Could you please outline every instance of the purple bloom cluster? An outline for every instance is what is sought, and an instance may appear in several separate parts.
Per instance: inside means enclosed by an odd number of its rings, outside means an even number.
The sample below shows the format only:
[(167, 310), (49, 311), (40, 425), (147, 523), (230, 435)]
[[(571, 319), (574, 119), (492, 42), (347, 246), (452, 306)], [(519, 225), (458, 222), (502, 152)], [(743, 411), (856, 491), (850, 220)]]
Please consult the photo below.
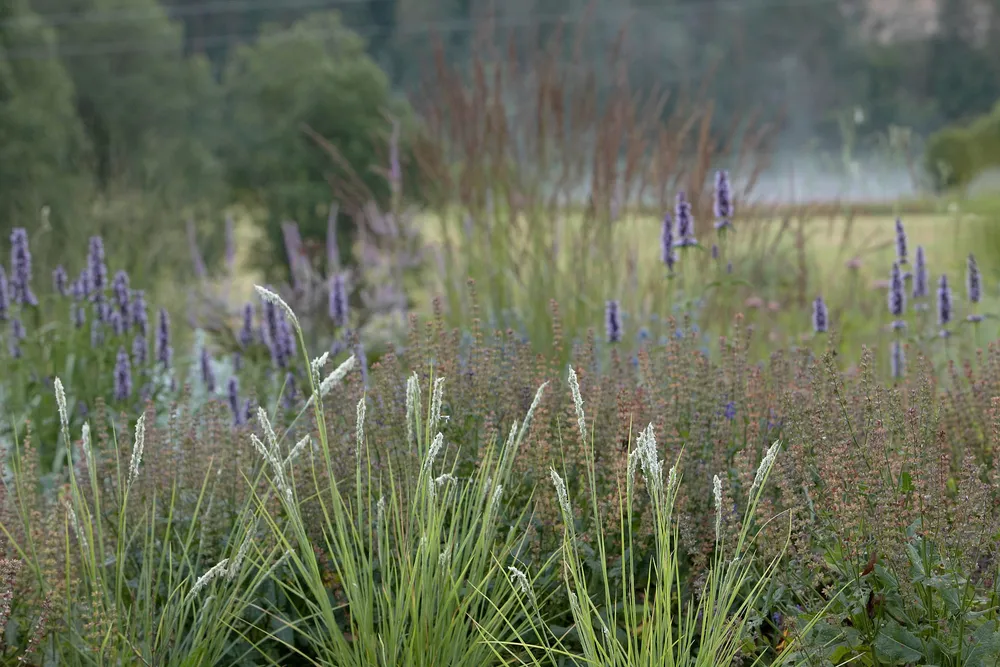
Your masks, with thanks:
[(131, 323), (130, 311), (130, 299), (131, 297), (129, 276), (123, 269), (116, 273), (112, 282), (112, 290), (119, 315), (124, 330), (128, 329)]
[(906, 297), (902, 272), (898, 263), (894, 263), (892, 268), (888, 298), (888, 305), (890, 314), (897, 318), (901, 318), (904, 314), (906, 303)]
[(952, 296), (946, 275), (941, 275), (939, 280), (937, 292), (937, 312), (939, 325), (943, 327), (950, 323), (952, 318)]
[(815, 333), (824, 333), (828, 331), (828, 309), (821, 295), (814, 300), (813, 305), (812, 324)]
[(329, 298), (329, 315), (335, 326), (343, 328), (347, 326), (348, 320), (348, 299), (346, 283), (346, 276), (342, 273), (337, 273), (330, 279)]
[(731, 188), (728, 173), (720, 170), (716, 172), (715, 182), (714, 213), (717, 220), (715, 224), (715, 230), (732, 229), (732, 224), (731, 219), (733, 215), (733, 206)]
[(119, 401), (124, 401), (131, 397), (132, 391), (132, 386), (131, 369), (129, 356), (124, 347), (120, 347), (117, 356), (114, 374), (114, 400)]
[(2, 265), (0, 265), (0, 322), (7, 320), (10, 304), (10, 300), (8, 283), (6, 273)]
[(676, 262), (676, 252), (674, 251), (673, 234), (673, 222), (670, 215), (666, 214), (663, 219), (661, 231), (661, 261), (667, 266), (668, 271), (672, 273)]
[(967, 260), (966, 283), (968, 299), (973, 304), (979, 303), (981, 299), (981, 275), (974, 257), (971, 253)]
[(692, 246), (697, 244), (694, 234), (694, 220), (690, 203), (687, 199), (683, 191), (678, 193), (676, 197), (675, 214), (677, 222), (677, 233), (678, 239), (673, 243), (678, 247)]
[(14, 228), (11, 234), (11, 269), (10, 284), (12, 300), (16, 303), (32, 306), (37, 306), (38, 302), (30, 287), (31, 279), (31, 266), (32, 262), (28, 242), (27, 231), (23, 228)]
[(896, 234), (895, 239), (897, 262), (901, 265), (907, 264), (908, 260), (908, 247), (907, 236), (901, 219), (897, 218), (895, 224), (895, 230)]
[(607, 337), (609, 343), (620, 343), (622, 336), (622, 332), (620, 308), (618, 301), (614, 300), (610, 300), (606, 302), (605, 325)]
[(68, 295), (68, 277), (65, 269), (61, 264), (53, 270), (53, 285), (54, 289), (60, 296), (65, 297)]
[(172, 359), (172, 349), (170, 345), (170, 320), (169, 315), (165, 308), (160, 308), (159, 313), (156, 342), (156, 361), (166, 369), (170, 367)]
[(133, 364), (138, 368), (141, 368), (145, 366), (148, 359), (148, 348), (145, 336), (142, 334), (138, 334), (133, 338), (132, 351)]
[(88, 294), (98, 295), (103, 293), (107, 286), (107, 268), (105, 262), (105, 253), (103, 239), (99, 236), (94, 236), (90, 238), (89, 245), (86, 286)]
[(148, 336), (148, 310), (145, 298), (145, 294), (143, 290), (138, 290), (133, 293), (132, 302), (130, 306), (131, 316), (131, 325), (135, 328), (139, 335), (144, 337)]
[(913, 289), (913, 296), (915, 299), (927, 297), (929, 294), (929, 279), (925, 256), (925, 252), (923, 246), (918, 246), (916, 250)]
[(254, 340), (253, 323), (255, 311), (253, 303), (249, 302), (244, 305), (242, 313), (242, 326), (239, 333), (239, 342), (242, 348), (247, 349), (253, 344)]

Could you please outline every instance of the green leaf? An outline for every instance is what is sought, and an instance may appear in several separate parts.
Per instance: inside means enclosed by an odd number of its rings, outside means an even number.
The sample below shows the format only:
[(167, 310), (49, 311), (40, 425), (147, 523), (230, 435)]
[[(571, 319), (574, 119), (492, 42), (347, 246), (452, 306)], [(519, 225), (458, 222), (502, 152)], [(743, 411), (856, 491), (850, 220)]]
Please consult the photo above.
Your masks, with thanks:
[(921, 640), (894, 621), (890, 621), (880, 632), (874, 644), (875, 653), (880, 660), (895, 665), (918, 662), (924, 657), (923, 646)]

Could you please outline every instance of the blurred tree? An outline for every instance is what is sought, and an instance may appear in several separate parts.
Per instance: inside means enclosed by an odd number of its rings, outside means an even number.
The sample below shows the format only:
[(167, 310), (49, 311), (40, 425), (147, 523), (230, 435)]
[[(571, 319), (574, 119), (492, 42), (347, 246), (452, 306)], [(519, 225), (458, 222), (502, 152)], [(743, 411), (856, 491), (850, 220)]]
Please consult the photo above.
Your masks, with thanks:
[[(390, 194), (385, 174), (389, 128), (387, 113), (404, 120), (408, 115), (406, 104), (392, 98), (387, 77), (365, 51), (365, 42), (343, 24), (337, 13), (320, 13), (305, 18), (286, 28), (273, 24), (265, 26), (257, 43), (238, 48), (225, 72), (227, 134), (224, 154), (232, 186), (240, 198), (263, 205), (267, 212), (267, 237), (274, 249), (282, 249), (281, 222), (291, 219), (297, 221), (305, 241), (325, 239), (328, 211), (334, 195), (330, 186), (357, 176), (362, 192), (352, 188), (361, 199), (371, 197), (384, 206)], [(337, 149), (344, 162), (340, 164), (316, 141), (319, 136)], [(350, 238), (344, 236), (339, 243), (343, 262), (349, 261)], [(344, 212), (363, 205), (365, 201), (340, 201)], [(343, 217), (338, 227), (345, 236), (350, 225)], [(271, 268), (278, 266), (272, 253), (267, 263)]]
[(0, 236), (0, 245), (6, 242), (11, 227), (38, 225), (41, 207), (48, 205), (58, 216), (70, 208), (75, 197), (87, 188), (87, 180), (83, 162), (85, 145), (84, 133), (75, 112), (73, 83), (56, 56), (54, 35), (29, 7), (26, 0), (8, 0), (0, 4)]

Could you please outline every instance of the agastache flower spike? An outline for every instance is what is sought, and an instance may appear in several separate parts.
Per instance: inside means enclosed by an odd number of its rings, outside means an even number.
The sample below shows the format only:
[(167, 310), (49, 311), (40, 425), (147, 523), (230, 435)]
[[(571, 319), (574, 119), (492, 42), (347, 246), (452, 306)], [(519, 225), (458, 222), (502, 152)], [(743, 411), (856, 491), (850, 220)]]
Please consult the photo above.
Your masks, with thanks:
[(120, 270), (115, 275), (112, 286), (115, 302), (118, 308), (123, 328), (127, 330), (131, 323), (129, 310), (130, 302), (130, 298), (129, 279), (128, 275), (124, 270)]
[(895, 224), (895, 229), (896, 235), (895, 239), (897, 258), (897, 262), (901, 265), (907, 264), (908, 260), (908, 248), (907, 237), (901, 219), (897, 218)]
[(609, 343), (617, 343), (621, 341), (622, 333), (619, 304), (616, 300), (609, 300), (606, 304), (605, 324), (607, 337)]
[(133, 363), (137, 368), (141, 368), (145, 366), (147, 361), (147, 345), (145, 336), (141, 334), (137, 334), (133, 340), (132, 349), (132, 353)]
[(67, 296), (68, 292), (68, 279), (67, 274), (63, 266), (59, 265), (53, 271), (53, 286), (56, 293), (63, 297)]
[(156, 348), (157, 362), (161, 364), (165, 370), (170, 367), (172, 358), (172, 349), (170, 345), (170, 320), (169, 315), (165, 308), (160, 308), (157, 331)]
[(348, 320), (348, 302), (345, 278), (344, 273), (337, 273), (332, 277), (330, 282), (329, 305), (329, 315), (331, 319), (337, 327), (346, 327)]
[(728, 173), (721, 170), (716, 172), (715, 187), (714, 214), (717, 220), (715, 226), (715, 230), (732, 229), (732, 224), (731, 220), (733, 213), (733, 207), (731, 190)]
[(916, 250), (913, 289), (913, 298), (920, 298), (929, 296), (929, 278), (926, 264), (925, 253), (923, 246), (918, 246)]
[(132, 388), (131, 369), (129, 357), (124, 347), (120, 347), (117, 356), (114, 374), (114, 399), (119, 402), (127, 400), (132, 395)]
[(943, 327), (950, 323), (952, 318), (952, 296), (946, 275), (941, 275), (938, 285), (937, 294), (937, 307), (938, 321), (939, 325)]
[(239, 335), (239, 344), (245, 349), (249, 348), (254, 343), (253, 322), (255, 310), (253, 303), (248, 302), (243, 306), (242, 321), (242, 326)]
[(0, 322), (5, 321), (8, 316), (10, 300), (9, 293), (8, 282), (4, 268), (0, 265)]
[(981, 299), (981, 276), (974, 255), (969, 254), (967, 261), (966, 283), (968, 298), (970, 303), (977, 304)]
[(888, 305), (890, 314), (897, 318), (902, 317), (905, 310), (906, 298), (903, 279), (899, 264), (894, 262), (892, 269), (888, 297)]
[(683, 191), (678, 193), (676, 200), (675, 214), (677, 221), (677, 236), (679, 237), (675, 242), (675, 246), (682, 247), (696, 245), (697, 242), (694, 236), (694, 220), (691, 210), (691, 206), (686, 197)]
[(235, 427), (241, 425), (243, 420), (243, 412), (239, 400), (239, 383), (238, 379), (235, 375), (229, 378), (227, 389), (228, 402), (232, 413)]
[(667, 267), (669, 272), (672, 274), (676, 260), (676, 254), (674, 250), (673, 231), (673, 222), (670, 215), (666, 214), (663, 220), (661, 230), (661, 260)]
[(129, 308), (131, 315), (131, 323), (136, 329), (139, 335), (144, 337), (148, 335), (148, 318), (147, 305), (145, 300), (144, 291), (138, 290), (133, 293), (133, 298)]
[(93, 294), (101, 294), (105, 289), (107, 285), (107, 269), (105, 263), (105, 256), (103, 240), (100, 236), (95, 236), (90, 238), (88, 260), (88, 283), (89, 291)]
[(818, 334), (827, 332), (828, 328), (828, 309), (823, 299), (820, 295), (813, 303), (813, 312), (812, 321), (814, 332)]
[(200, 367), (203, 385), (205, 386), (207, 392), (211, 394), (215, 392), (216, 385), (214, 372), (212, 368), (212, 361), (208, 351), (207, 347), (202, 347), (200, 357)]
[(12, 273), (10, 278), (13, 302), (20, 304), (25, 304), (31, 306), (37, 306), (38, 302), (30, 287), (31, 277), (31, 256), (28, 244), (27, 231), (23, 228), (14, 228), (11, 234), (11, 267)]

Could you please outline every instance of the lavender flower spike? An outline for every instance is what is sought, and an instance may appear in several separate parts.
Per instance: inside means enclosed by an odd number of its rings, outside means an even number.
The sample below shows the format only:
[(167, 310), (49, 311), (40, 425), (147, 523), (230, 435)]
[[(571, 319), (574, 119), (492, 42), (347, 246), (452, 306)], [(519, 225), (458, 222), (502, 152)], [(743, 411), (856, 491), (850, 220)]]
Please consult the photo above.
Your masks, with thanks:
[(673, 272), (674, 267), (676, 260), (676, 254), (674, 250), (673, 231), (673, 222), (670, 215), (666, 214), (663, 220), (661, 230), (661, 260), (667, 267), (669, 272)]
[(906, 306), (906, 297), (903, 278), (899, 263), (894, 263), (892, 268), (888, 298), (888, 305), (890, 314), (897, 318), (902, 317)]
[(675, 246), (682, 247), (696, 245), (697, 242), (694, 236), (694, 220), (691, 210), (691, 206), (686, 197), (683, 191), (678, 193), (676, 199), (675, 216), (677, 220), (677, 234), (679, 238), (675, 242)]
[(63, 266), (59, 265), (53, 271), (53, 286), (56, 293), (63, 297), (68, 296), (68, 279), (67, 274)]
[(347, 326), (348, 320), (348, 301), (346, 283), (345, 277), (343, 273), (337, 273), (332, 278), (330, 282), (329, 307), (329, 315), (335, 326), (343, 328)]
[(622, 332), (619, 303), (614, 300), (609, 300), (606, 305), (605, 323), (607, 338), (609, 343), (620, 343), (622, 336)]
[(165, 308), (160, 308), (156, 342), (156, 352), (157, 362), (161, 364), (165, 370), (170, 367), (172, 358), (172, 349), (170, 345), (170, 320), (169, 315)]
[(7, 277), (2, 265), (0, 265), (0, 322), (7, 320), (9, 310), (10, 302)]
[(31, 277), (31, 256), (28, 244), (27, 231), (23, 228), (14, 228), (11, 234), (11, 270), (10, 285), (12, 293), (12, 298), (15, 303), (37, 306), (38, 302), (30, 287)]
[(717, 220), (715, 226), (715, 230), (732, 229), (733, 206), (731, 188), (729, 180), (728, 172), (720, 170), (716, 172), (715, 185), (714, 214)]
[(215, 392), (216, 384), (214, 372), (212, 368), (212, 361), (207, 348), (202, 346), (200, 358), (200, 365), (202, 380), (207, 392), (212, 395)]
[(822, 296), (818, 296), (813, 303), (812, 325), (815, 333), (824, 333), (828, 331), (828, 310)]
[(132, 388), (131, 369), (129, 357), (124, 347), (120, 347), (117, 357), (114, 373), (114, 399), (119, 402), (127, 400), (132, 395)]
[(951, 322), (953, 309), (952, 302), (952, 296), (946, 275), (941, 275), (938, 285), (937, 294), (937, 307), (938, 321), (939, 325), (943, 327)]
[(897, 218), (895, 224), (895, 231), (896, 235), (895, 239), (897, 258), (897, 262), (901, 265), (907, 264), (908, 260), (908, 248), (907, 237), (901, 219)]
[(977, 304), (981, 299), (981, 275), (974, 257), (971, 253), (967, 260), (966, 284), (968, 297), (970, 303)]
[(913, 296), (915, 299), (929, 296), (929, 279), (925, 256), (925, 252), (923, 246), (918, 246), (916, 250), (913, 290)]

